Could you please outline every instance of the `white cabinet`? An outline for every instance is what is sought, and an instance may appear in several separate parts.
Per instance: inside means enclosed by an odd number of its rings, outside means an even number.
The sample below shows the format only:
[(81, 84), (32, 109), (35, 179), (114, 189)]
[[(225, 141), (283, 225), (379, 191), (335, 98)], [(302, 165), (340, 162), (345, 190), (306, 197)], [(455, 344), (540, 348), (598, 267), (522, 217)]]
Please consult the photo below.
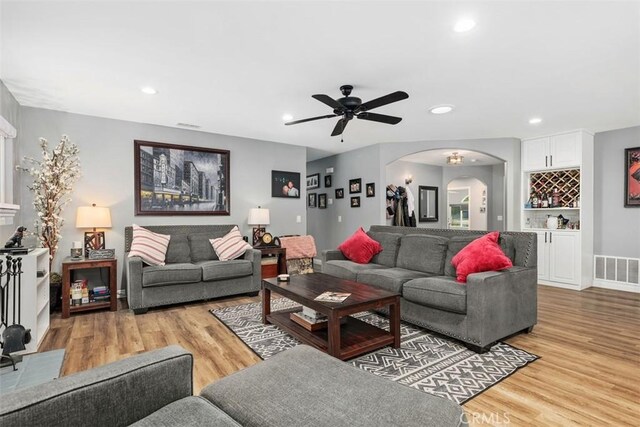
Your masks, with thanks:
[(529, 171), (577, 167), (581, 166), (581, 150), (583, 138), (588, 138), (590, 135), (583, 131), (576, 131), (541, 138), (527, 139), (522, 141), (522, 171)]
[(579, 285), (581, 268), (580, 263), (580, 233), (573, 231), (538, 231), (538, 278), (544, 284), (546, 281), (568, 285)]
[[(39, 248), (33, 250), (26, 255), (17, 255), (12, 258), (22, 258), (21, 294), (20, 307), (20, 324), (31, 331), (32, 340), (26, 346), (26, 350), (17, 354), (36, 353), (49, 328), (50, 320), (49, 299), (49, 249)], [(10, 282), (8, 324), (13, 324), (13, 286)], [(3, 270), (6, 263), (5, 255), (0, 255), (3, 262)], [(5, 276), (3, 283), (7, 280)], [(16, 313), (16, 324), (18, 319)]]

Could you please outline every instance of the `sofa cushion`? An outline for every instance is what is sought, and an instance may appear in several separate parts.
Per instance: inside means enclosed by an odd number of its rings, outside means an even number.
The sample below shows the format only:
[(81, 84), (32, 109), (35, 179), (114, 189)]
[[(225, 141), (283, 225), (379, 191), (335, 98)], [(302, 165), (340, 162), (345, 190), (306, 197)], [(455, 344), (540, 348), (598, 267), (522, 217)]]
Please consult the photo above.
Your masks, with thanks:
[(448, 239), (443, 237), (429, 235), (409, 234), (402, 237), (396, 264), (398, 267), (406, 269), (429, 273), (433, 275), (442, 275), (444, 271), (444, 263), (446, 254)]
[(196, 264), (197, 265), (202, 268), (202, 281), (208, 281), (221, 280), (230, 278), (250, 276), (253, 272), (253, 265), (251, 261), (241, 259), (239, 260), (234, 260), (222, 261), (218, 260), (208, 261), (202, 261)]
[[(445, 267), (444, 274), (452, 277), (456, 277), (456, 268), (451, 263), (454, 256), (462, 249), (474, 240), (482, 236), (484, 234), (474, 234), (476, 235), (456, 236), (449, 239), (446, 258), (445, 261)], [(501, 234), (498, 242), (502, 250), (513, 263), (515, 259), (515, 248), (514, 237), (509, 235)]]
[(369, 231), (367, 235), (378, 242), (379, 242), (382, 247), (382, 252), (378, 253), (372, 258), (371, 262), (389, 267), (395, 267), (399, 248), (402, 235), (398, 233), (379, 232)]
[(387, 267), (372, 263), (366, 264), (360, 264), (347, 260), (332, 260), (325, 262), (322, 266), (322, 272), (340, 278), (350, 280), (356, 280), (357, 272), (370, 269), (382, 269)]
[(366, 264), (370, 262), (374, 255), (375, 255), (382, 251), (382, 245), (368, 236), (361, 227), (357, 231), (337, 247), (347, 259), (362, 264)]
[(133, 223), (132, 228), (132, 241), (130, 251), (128, 257), (139, 256), (146, 264), (153, 265), (164, 265), (167, 249), (171, 236), (153, 232)]
[(478, 238), (463, 248), (451, 261), (456, 270), (457, 281), (461, 283), (466, 283), (469, 274), (491, 271), (499, 271), (513, 266), (512, 262), (504, 253), (498, 244), (499, 232), (495, 231)]
[(409, 301), (447, 311), (466, 314), (466, 297), (467, 287), (459, 285), (454, 278), (446, 276), (434, 276), (434, 277), (414, 279), (405, 283), (403, 287), (403, 298)]
[(364, 283), (393, 292), (401, 293), (403, 285), (406, 282), (413, 279), (430, 276), (430, 274), (396, 267), (397, 268), (387, 268), (381, 269), (365, 270), (358, 272), (356, 280), (359, 282)]
[(173, 402), (156, 411), (139, 421), (130, 425), (137, 427), (151, 427), (160, 426), (173, 427), (178, 425), (183, 426), (204, 426), (237, 427), (241, 425), (239, 424), (223, 411), (207, 400), (201, 397), (191, 396)]
[(166, 256), (165, 262), (169, 264), (172, 263), (191, 263), (190, 254), (190, 249), (187, 235), (182, 235), (178, 234), (176, 235), (171, 235), (171, 239), (168, 246)]
[(161, 266), (149, 266), (142, 269), (142, 286), (146, 287), (170, 285), (198, 282), (202, 280), (202, 267), (189, 263), (177, 263), (175, 264), (169, 264)]
[(232, 260), (242, 256), (247, 250), (252, 249), (252, 246), (247, 243), (243, 238), (237, 226), (234, 226), (227, 234), (219, 238), (210, 239), (210, 243), (214, 249), (219, 259), (223, 261)]
[(190, 251), (190, 258), (192, 263), (209, 260), (217, 260), (219, 259), (210, 242), (210, 239), (222, 236), (214, 236), (210, 233), (195, 233), (188, 236)]

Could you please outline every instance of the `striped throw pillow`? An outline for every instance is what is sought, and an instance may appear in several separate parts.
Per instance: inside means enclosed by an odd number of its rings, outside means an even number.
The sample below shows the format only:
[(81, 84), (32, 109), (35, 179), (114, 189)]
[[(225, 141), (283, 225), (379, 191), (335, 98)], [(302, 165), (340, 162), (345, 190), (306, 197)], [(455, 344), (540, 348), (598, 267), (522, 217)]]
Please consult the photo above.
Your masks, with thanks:
[(252, 249), (252, 246), (243, 240), (242, 236), (237, 226), (235, 226), (232, 230), (224, 236), (220, 238), (210, 239), (210, 242), (219, 258), (222, 261), (235, 259), (244, 254), (247, 249)]
[(171, 236), (155, 233), (148, 230), (133, 223), (133, 235), (129, 257), (137, 256), (141, 257), (144, 262), (150, 265), (165, 265), (165, 257)]

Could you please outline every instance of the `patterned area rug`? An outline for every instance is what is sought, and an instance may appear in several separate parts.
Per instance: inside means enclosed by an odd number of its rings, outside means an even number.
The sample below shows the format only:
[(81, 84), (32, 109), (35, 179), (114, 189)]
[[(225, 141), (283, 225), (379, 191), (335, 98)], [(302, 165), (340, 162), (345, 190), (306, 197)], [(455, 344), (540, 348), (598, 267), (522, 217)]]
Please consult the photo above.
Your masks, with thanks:
[[(402, 321), (401, 326), (401, 348), (397, 349), (387, 347), (346, 362), (366, 371), (428, 393), (447, 398), (459, 404), (464, 403), (538, 358), (537, 356), (504, 343), (497, 344), (488, 352), (481, 355), (469, 350), (461, 344)], [(260, 357), (266, 359), (280, 352), (300, 344), (297, 340), (274, 325), (263, 325), (261, 321), (261, 303), (251, 303), (210, 311), (220, 320)], [(388, 330), (388, 319), (372, 312), (363, 312), (353, 315), (361, 320), (382, 328)], [(300, 305), (285, 298), (271, 300), (271, 310), (276, 311)]]

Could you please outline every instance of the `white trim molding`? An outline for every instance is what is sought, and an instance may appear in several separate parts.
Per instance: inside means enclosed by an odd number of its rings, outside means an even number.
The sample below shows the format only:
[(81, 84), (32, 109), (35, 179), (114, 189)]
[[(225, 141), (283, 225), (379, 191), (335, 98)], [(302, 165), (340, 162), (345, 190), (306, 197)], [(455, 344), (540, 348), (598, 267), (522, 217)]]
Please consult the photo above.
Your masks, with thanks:
[(0, 117), (0, 136), (1, 136), (7, 139), (11, 139), (16, 137), (17, 133), (16, 129), (5, 119), (1, 116)]
[(6, 140), (15, 138), (17, 134), (16, 129), (7, 120), (0, 116), (0, 178), (3, 178), (0, 182), (0, 225), (8, 225), (13, 224), (13, 219), (21, 207), (12, 203), (13, 201), (12, 189), (14, 168), (13, 167), (13, 151), (8, 149)]

